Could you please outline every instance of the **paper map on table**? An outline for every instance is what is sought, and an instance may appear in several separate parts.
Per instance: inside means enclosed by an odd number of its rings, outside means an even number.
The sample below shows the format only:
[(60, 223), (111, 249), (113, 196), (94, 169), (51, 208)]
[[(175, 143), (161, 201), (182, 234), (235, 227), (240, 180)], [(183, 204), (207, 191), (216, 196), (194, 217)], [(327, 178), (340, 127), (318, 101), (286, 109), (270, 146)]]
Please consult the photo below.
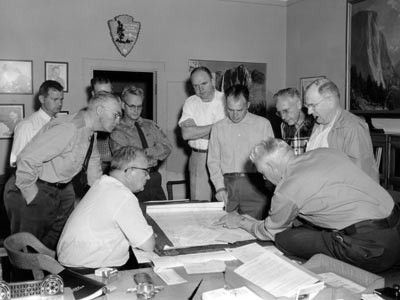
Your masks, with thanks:
[(147, 214), (154, 220), (174, 246), (173, 248), (180, 248), (209, 245), (227, 243), (225, 236), (229, 236), (229, 242), (252, 240), (256, 239), (251, 234), (242, 229), (228, 229), (221, 226), (213, 226), (212, 224), (217, 221), (227, 213), (223, 209), (223, 202), (211, 202), (209, 203), (191, 203), (164, 205), (149, 205), (146, 209)]

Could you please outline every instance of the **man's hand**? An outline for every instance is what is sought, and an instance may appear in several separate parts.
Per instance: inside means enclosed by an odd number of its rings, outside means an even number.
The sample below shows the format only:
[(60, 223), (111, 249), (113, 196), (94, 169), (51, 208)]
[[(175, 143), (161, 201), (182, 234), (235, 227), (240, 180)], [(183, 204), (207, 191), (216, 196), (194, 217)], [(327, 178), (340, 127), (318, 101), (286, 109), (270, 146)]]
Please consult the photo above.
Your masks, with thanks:
[(213, 223), (214, 226), (222, 225), (224, 227), (232, 229), (240, 227), (241, 215), (239, 215), (237, 211), (234, 211), (224, 216), (219, 220)]
[(222, 202), (224, 202), (226, 208), (228, 200), (228, 191), (227, 193), (226, 189), (222, 189), (218, 191), (215, 196), (217, 200), (217, 201)]
[(197, 126), (197, 125), (194, 120), (194, 119), (189, 118), (191, 119), (186, 119), (186, 120), (180, 123), (181, 127), (186, 127)]
[(24, 199), (26, 200), (27, 204), (28, 205), (32, 202), (38, 193), (38, 188), (36, 184), (33, 184), (32, 186), (26, 189), (22, 190), (21, 189), (21, 193)]

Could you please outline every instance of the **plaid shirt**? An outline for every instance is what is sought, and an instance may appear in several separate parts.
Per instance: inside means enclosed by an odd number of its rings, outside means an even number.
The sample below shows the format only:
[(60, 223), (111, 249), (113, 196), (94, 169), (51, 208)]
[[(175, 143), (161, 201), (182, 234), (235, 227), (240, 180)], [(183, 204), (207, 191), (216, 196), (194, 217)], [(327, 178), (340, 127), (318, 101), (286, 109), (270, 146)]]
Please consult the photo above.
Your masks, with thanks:
[(294, 151), (295, 155), (299, 155), (305, 152), (307, 143), (311, 135), (314, 124), (314, 120), (312, 116), (308, 115), (305, 115), (305, 118), (302, 124), (298, 128), (294, 125), (289, 125), (284, 122), (281, 123), (281, 128), (282, 138), (287, 144), (291, 146)]

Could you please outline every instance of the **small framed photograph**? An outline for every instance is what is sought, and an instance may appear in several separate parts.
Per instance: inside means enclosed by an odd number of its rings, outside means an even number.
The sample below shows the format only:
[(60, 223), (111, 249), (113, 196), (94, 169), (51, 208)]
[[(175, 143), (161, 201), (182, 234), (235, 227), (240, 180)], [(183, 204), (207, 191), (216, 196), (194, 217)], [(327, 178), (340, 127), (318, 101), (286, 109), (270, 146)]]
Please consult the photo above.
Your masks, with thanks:
[(33, 94), (33, 60), (6, 60), (0, 59), (0, 94)]
[(309, 85), (314, 81), (318, 79), (322, 79), (327, 77), (325, 76), (315, 76), (313, 77), (306, 77), (300, 78), (300, 95), (303, 102), (304, 102), (304, 97), (305, 91), (308, 86)]
[(24, 118), (24, 104), (0, 104), (0, 139), (8, 139), (13, 137), (14, 129), (18, 122)]
[(69, 111), (61, 111), (57, 113), (56, 117), (69, 115)]
[(60, 83), (63, 87), (64, 88), (64, 92), (68, 92), (68, 63), (66, 62), (55, 62), (45, 61), (45, 80), (54, 80)]

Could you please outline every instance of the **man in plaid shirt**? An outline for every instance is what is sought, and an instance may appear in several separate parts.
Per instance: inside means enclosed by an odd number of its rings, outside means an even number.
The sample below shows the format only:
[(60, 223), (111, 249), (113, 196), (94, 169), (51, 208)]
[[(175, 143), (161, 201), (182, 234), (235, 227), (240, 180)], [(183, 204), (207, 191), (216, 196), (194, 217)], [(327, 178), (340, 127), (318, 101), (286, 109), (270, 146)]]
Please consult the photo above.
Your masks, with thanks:
[(273, 96), (276, 101), (276, 114), (282, 119), (281, 128), (282, 139), (289, 145), (291, 146), (294, 151), (295, 155), (299, 155), (305, 152), (307, 143), (312, 132), (314, 121), (312, 115), (308, 115), (304, 110), (299, 92), (294, 88), (287, 88), (279, 91)]

